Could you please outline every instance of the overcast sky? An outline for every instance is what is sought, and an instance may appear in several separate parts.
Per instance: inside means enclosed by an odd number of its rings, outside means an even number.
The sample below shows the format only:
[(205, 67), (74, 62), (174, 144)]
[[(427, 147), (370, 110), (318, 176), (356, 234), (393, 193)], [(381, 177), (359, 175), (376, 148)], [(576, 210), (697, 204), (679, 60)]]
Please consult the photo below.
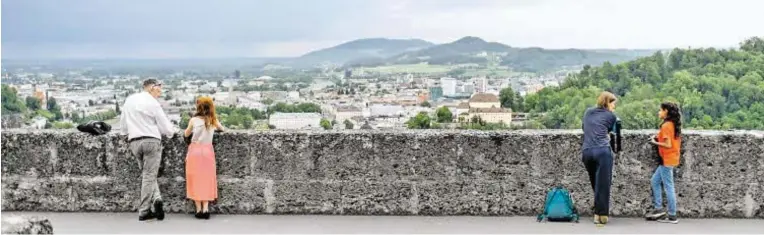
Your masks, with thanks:
[(439, 43), (448, 42), (469, 35), (518, 47), (535, 46), (549, 48), (632, 48), (715, 47), (730, 47), (751, 36), (764, 36), (764, 1), (751, 0), (459, 0), (2, 0), (2, 57), (8, 58), (183, 58), (299, 56), (309, 51), (360, 38), (380, 37), (395, 38), (417, 38)]

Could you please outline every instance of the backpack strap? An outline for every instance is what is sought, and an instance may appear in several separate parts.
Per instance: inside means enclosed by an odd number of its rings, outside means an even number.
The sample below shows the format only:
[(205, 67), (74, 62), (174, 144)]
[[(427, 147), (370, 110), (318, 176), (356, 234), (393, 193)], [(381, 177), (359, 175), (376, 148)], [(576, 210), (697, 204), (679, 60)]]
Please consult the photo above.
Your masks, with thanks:
[(576, 207), (569, 192), (567, 194), (566, 200), (571, 207), (572, 208), (570, 208), (573, 214), (573, 222), (574, 220), (577, 224), (579, 221), (579, 215)]

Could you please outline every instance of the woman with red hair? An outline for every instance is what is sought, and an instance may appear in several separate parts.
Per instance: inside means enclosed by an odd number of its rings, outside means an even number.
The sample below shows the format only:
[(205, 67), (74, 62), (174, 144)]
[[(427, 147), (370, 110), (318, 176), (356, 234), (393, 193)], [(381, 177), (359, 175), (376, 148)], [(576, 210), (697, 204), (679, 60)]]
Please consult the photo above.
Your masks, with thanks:
[(223, 131), (224, 128), (217, 119), (212, 98), (204, 96), (198, 99), (196, 103), (196, 114), (190, 120), (187, 128), (184, 134), (187, 137), (193, 134), (188, 149), (186, 160), (186, 172), (187, 198), (194, 201), (196, 210), (195, 217), (201, 219), (209, 219), (209, 202), (217, 199), (217, 183), (216, 174), (215, 155), (212, 143), (214, 134), (216, 130)]

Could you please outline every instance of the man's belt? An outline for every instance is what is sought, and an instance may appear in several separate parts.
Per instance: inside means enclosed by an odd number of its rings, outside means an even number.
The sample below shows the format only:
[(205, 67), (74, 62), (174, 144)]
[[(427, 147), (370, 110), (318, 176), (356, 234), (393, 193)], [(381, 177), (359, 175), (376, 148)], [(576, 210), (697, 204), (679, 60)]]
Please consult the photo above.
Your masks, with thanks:
[(145, 136), (140, 136), (142, 137), (138, 137), (128, 140), (128, 144), (129, 143), (140, 140), (147, 139), (155, 139), (159, 140), (159, 139), (155, 137)]

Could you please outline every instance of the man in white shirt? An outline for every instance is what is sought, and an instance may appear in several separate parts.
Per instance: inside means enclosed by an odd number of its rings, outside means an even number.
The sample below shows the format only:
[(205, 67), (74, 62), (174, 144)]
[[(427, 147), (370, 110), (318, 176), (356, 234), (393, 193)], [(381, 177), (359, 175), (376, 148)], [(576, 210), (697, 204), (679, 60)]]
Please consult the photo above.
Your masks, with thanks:
[(154, 79), (149, 79), (143, 82), (143, 92), (131, 95), (126, 100), (122, 108), (120, 124), (121, 134), (127, 134), (130, 152), (135, 157), (141, 161), (142, 177), (141, 196), (139, 210), (139, 220), (142, 221), (155, 218), (159, 220), (164, 220), (163, 204), (157, 181), (157, 177), (160, 166), (162, 150), (161, 141), (162, 135), (171, 136), (177, 132), (177, 128), (169, 121), (157, 99), (162, 94), (162, 83)]

